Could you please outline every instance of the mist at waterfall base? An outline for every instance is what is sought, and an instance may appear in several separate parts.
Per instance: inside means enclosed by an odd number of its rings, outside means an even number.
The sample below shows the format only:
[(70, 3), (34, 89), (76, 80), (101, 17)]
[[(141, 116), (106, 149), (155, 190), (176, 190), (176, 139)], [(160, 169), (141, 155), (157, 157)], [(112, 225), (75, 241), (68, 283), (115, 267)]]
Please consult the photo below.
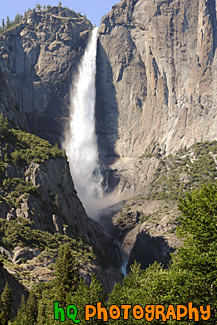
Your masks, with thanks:
[(100, 169), (98, 155), (97, 140), (95, 132), (95, 100), (96, 94), (95, 87), (97, 46), (98, 28), (94, 28), (91, 35), (86, 49), (80, 64), (77, 76), (73, 79), (70, 95), (70, 116), (69, 127), (65, 134), (65, 139), (63, 146), (65, 149), (68, 157), (70, 168), (76, 191), (86, 210), (88, 215), (92, 217), (96, 217), (99, 211), (107, 206), (112, 205), (114, 202), (113, 196), (105, 196), (102, 185), (103, 179)]

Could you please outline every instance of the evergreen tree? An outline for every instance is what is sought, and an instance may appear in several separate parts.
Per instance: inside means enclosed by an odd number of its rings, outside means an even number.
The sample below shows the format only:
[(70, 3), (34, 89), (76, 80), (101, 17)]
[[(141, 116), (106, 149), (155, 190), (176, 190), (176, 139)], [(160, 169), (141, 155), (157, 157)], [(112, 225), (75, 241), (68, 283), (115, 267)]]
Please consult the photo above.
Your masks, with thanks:
[(27, 324), (33, 324), (31, 325), (37, 324), (37, 320), (38, 310), (37, 305), (38, 305), (36, 296), (35, 295), (33, 291), (31, 290), (26, 304), (26, 308), (27, 318), (29, 323)]
[(55, 265), (56, 270), (55, 275), (56, 275), (55, 286), (57, 294), (60, 304), (65, 305), (66, 298), (66, 294), (70, 292), (72, 292), (76, 290), (78, 283), (78, 270), (70, 245), (67, 243), (60, 247), (57, 261), (56, 262), (56, 267)]
[(58, 301), (58, 298), (56, 296), (55, 288), (52, 288), (52, 286), (49, 288), (44, 288), (41, 295), (40, 299), (38, 301), (38, 310), (37, 325), (50, 325), (58, 323), (54, 321), (54, 316), (53, 303), (56, 301)]
[(17, 24), (21, 22), (21, 16), (22, 15), (18, 14), (15, 16), (14, 23), (15, 24)]
[(40, 4), (36, 4), (36, 8), (37, 10), (41, 10), (42, 6)]
[(19, 310), (18, 311), (16, 318), (14, 320), (13, 325), (24, 325), (28, 324), (28, 321), (26, 311), (26, 305), (25, 296), (23, 295), (21, 299), (20, 306)]
[(179, 220), (180, 224), (178, 228), (178, 233), (180, 237), (185, 237), (184, 244), (180, 248), (178, 254), (175, 254), (173, 258), (173, 264), (171, 270), (175, 270), (176, 274), (181, 272), (183, 285), (180, 289), (183, 298), (184, 294), (187, 299), (192, 298), (198, 304), (210, 304), (213, 309), (213, 314), (217, 312), (217, 235), (217, 185), (211, 185), (209, 186), (205, 186), (200, 189), (195, 191), (182, 200), (179, 205), (179, 209), (183, 215)]
[(10, 28), (11, 24), (9, 17), (10, 16), (7, 16), (6, 25), (6, 29)]
[[(180, 237), (184, 237), (183, 244), (173, 256), (171, 265), (166, 271), (157, 263), (148, 267), (145, 271), (141, 271), (138, 265), (134, 265), (130, 274), (124, 279), (123, 284), (116, 284), (109, 297), (108, 306), (115, 304), (132, 304), (136, 303), (141, 305), (154, 304), (160, 304), (165, 306), (178, 304), (185, 305), (189, 302), (193, 303), (195, 307), (211, 305), (211, 318), (205, 323), (211, 325), (216, 324), (217, 306), (217, 223), (217, 185), (206, 186), (187, 195), (187, 197), (180, 202), (179, 208), (183, 216), (179, 218), (178, 232)], [(122, 320), (117, 321), (116, 324), (136, 324), (140, 322), (130, 319), (127, 322)], [(195, 324), (194, 320), (186, 319), (181, 320), (180, 324)], [(175, 320), (171, 319), (166, 322), (169, 324), (177, 324)], [(158, 320), (151, 322), (154, 324), (159, 324)], [(205, 324), (202, 320), (197, 324)], [(114, 324), (112, 319), (108, 323)]]
[(3, 291), (1, 295), (1, 316), (2, 324), (8, 324), (6, 323), (10, 320), (11, 312), (11, 306), (12, 302), (11, 289), (8, 283), (7, 281)]
[(18, 311), (17, 317), (15, 319), (13, 323), (15, 325), (32, 325), (37, 324), (38, 306), (37, 300), (36, 296), (33, 291), (30, 291), (29, 296), (26, 303), (24, 295), (22, 297), (19, 310)]
[(7, 136), (9, 127), (9, 124), (7, 118), (4, 118), (3, 113), (1, 113), (0, 116), (0, 136)]
[[(103, 302), (105, 299), (103, 292), (101, 283), (97, 280), (95, 275), (92, 275), (91, 282), (92, 283), (88, 286), (82, 278), (80, 281), (78, 287), (76, 291), (68, 294), (66, 298), (67, 304), (68, 305), (73, 302), (73, 303), (78, 309), (78, 313), (77, 317), (81, 320), (81, 324), (85, 324), (86, 323), (85, 318), (85, 310), (84, 306), (88, 304), (96, 305), (98, 301), (99, 302)], [(95, 317), (88, 322), (90, 324), (102, 324), (101, 320), (97, 320)], [(68, 319), (65, 323), (66, 325), (70, 325), (71, 324), (69, 320)]]

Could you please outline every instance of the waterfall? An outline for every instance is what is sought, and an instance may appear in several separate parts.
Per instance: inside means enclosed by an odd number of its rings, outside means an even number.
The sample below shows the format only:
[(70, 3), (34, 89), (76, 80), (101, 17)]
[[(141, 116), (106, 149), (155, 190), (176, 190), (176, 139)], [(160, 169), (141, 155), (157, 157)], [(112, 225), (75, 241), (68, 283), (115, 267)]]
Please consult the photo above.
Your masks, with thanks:
[(96, 65), (97, 42), (98, 28), (94, 28), (79, 67), (78, 73), (72, 84), (70, 96), (70, 115), (69, 128), (65, 134), (65, 140), (63, 144), (67, 154), (70, 166), (70, 168), (76, 191), (84, 206), (87, 212), (90, 216), (94, 216), (97, 212), (101, 205), (100, 202), (103, 196), (102, 182), (103, 178), (100, 171), (100, 167), (98, 157), (97, 141), (95, 131), (95, 87)]

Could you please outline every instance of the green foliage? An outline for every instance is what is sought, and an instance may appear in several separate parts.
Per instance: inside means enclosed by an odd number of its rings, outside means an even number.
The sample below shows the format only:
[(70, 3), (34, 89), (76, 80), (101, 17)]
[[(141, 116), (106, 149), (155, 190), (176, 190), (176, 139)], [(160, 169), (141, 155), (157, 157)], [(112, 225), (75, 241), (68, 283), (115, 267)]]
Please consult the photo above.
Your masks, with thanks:
[[(212, 312), (211, 317), (205, 324), (214, 325), (216, 321), (217, 303), (217, 288), (216, 284), (217, 274), (217, 259), (216, 255), (217, 247), (217, 185), (206, 186), (187, 195), (186, 198), (181, 200), (179, 208), (183, 215), (179, 218), (178, 232), (184, 239), (183, 245), (179, 249), (172, 257), (172, 262), (168, 269), (163, 269), (161, 265), (157, 263), (152, 264), (145, 270), (141, 270), (140, 265), (136, 263), (131, 267), (131, 271), (121, 284), (116, 284), (107, 301), (103, 295), (101, 286), (98, 281), (94, 278), (89, 286), (79, 279), (78, 266), (74, 253), (68, 243), (60, 247), (59, 256), (56, 262), (56, 278), (52, 283), (38, 285), (34, 290), (38, 302), (37, 317), (37, 324), (43, 324), (48, 325), (58, 323), (53, 320), (53, 301), (59, 301), (63, 307), (72, 303), (77, 306), (79, 311), (78, 318), (81, 319), (81, 324), (85, 324), (84, 317), (84, 308), (85, 304), (91, 304), (96, 305), (97, 301), (101, 301), (107, 309), (114, 304), (118, 306), (128, 304), (133, 306), (137, 304), (142, 306), (159, 304), (164, 306), (166, 310), (169, 305), (187, 305), (188, 302), (192, 302), (195, 307), (211, 305)], [(144, 319), (140, 320), (135, 320), (131, 311), (129, 320), (123, 320), (123, 310), (120, 320), (115, 320), (109, 319), (108, 324), (144, 324)], [(178, 323), (183, 325), (195, 324), (194, 320), (190, 320), (186, 318)], [(100, 320), (92, 319), (89, 324), (101, 324)], [(177, 324), (177, 320), (169, 319), (166, 324)], [(159, 324), (159, 320), (153, 320), (152, 324)], [(66, 320), (65, 325), (71, 324), (69, 320)], [(29, 310), (33, 310), (33, 306), (29, 306)], [(204, 324), (200, 320), (198, 324)]]
[[(25, 325), (29, 324), (46, 325), (59, 324), (59, 321), (54, 321), (53, 303), (56, 301), (61, 302), (59, 306), (64, 306), (72, 303), (78, 307), (79, 312), (78, 317), (82, 320), (80, 324), (85, 324), (84, 317), (84, 308), (85, 304), (96, 304), (96, 302), (105, 300), (104, 299), (101, 286), (94, 276), (92, 278), (91, 283), (88, 287), (80, 277), (78, 273), (78, 266), (73, 252), (68, 244), (60, 246), (59, 255), (55, 265), (56, 273), (56, 279), (49, 283), (40, 283), (34, 286), (34, 287), (30, 292), (30, 294), (26, 304), (24, 298), (23, 299), (18, 314), (13, 323), (16, 325)], [(65, 323), (67, 325), (71, 324), (71, 320), (66, 320)], [(94, 321), (89, 324), (100, 324), (100, 322)]]
[(16, 325), (28, 325), (28, 321), (26, 311), (26, 305), (25, 296), (23, 295), (20, 303), (20, 307), (18, 311), (17, 315), (14, 320), (13, 324)]
[(2, 177), (3, 178), (5, 174), (5, 163), (2, 161), (0, 161), (0, 177)]
[(26, 181), (22, 179), (18, 178), (5, 178), (2, 185), (3, 189), (4, 189), (5, 197), (6, 202), (11, 206), (15, 207), (19, 207), (22, 201), (22, 196), (24, 193), (26, 197), (27, 196), (34, 195), (38, 197), (40, 194), (38, 187), (34, 186), (31, 181)]
[(67, 293), (75, 291), (77, 287), (78, 283), (78, 268), (76, 264), (75, 258), (71, 249), (70, 245), (67, 243), (60, 247), (57, 262), (56, 260), (55, 270), (56, 268), (55, 275), (56, 275), (55, 284), (59, 301), (62, 306), (66, 306), (66, 297)]
[[(108, 305), (115, 304), (139, 304), (143, 306), (147, 304), (160, 304), (166, 307), (171, 304), (175, 305), (179, 304), (184, 305), (192, 301), (195, 307), (211, 305), (211, 319), (205, 323), (212, 325), (216, 323), (217, 301), (217, 258), (216, 254), (217, 248), (217, 185), (206, 186), (187, 195), (185, 199), (182, 199), (179, 208), (183, 215), (179, 219), (178, 233), (182, 238), (184, 235), (184, 242), (177, 252), (173, 254), (171, 264), (167, 270), (163, 270), (161, 266), (156, 263), (142, 272), (137, 264), (132, 267), (132, 272), (124, 279), (123, 284), (116, 284), (112, 292), (109, 297)], [(123, 321), (123, 317), (121, 321), (116, 321), (117, 324), (132, 324), (143, 323), (145, 320), (136, 321), (132, 318), (128, 321)], [(193, 324), (196, 322), (183, 319), (180, 324)], [(176, 324), (176, 321), (171, 319), (166, 323), (171, 324)], [(152, 324), (159, 324), (159, 321), (153, 321)], [(203, 320), (198, 323), (203, 325)], [(112, 319), (109, 323), (113, 323)]]
[(6, 138), (8, 134), (9, 124), (7, 118), (4, 118), (3, 113), (0, 113), (0, 139), (4, 139)]
[[(66, 299), (67, 305), (73, 303), (78, 309), (78, 317), (81, 321), (80, 325), (81, 324), (88, 324), (85, 320), (85, 305), (89, 304), (94, 305), (98, 304), (96, 303), (98, 302), (102, 302), (102, 304), (105, 300), (101, 283), (97, 280), (95, 275), (92, 275), (90, 286), (86, 284), (83, 279), (80, 279), (80, 281), (78, 284), (77, 290), (74, 292), (69, 292), (66, 297)], [(98, 324), (102, 324), (101, 320), (97, 320), (95, 316), (94, 318), (89, 321), (88, 323), (92, 325)], [(70, 325), (71, 323), (69, 320), (65, 322), (66, 325)]]
[[(191, 194), (188, 194), (186, 198), (181, 201), (179, 208), (183, 215), (179, 220), (180, 224), (178, 231), (179, 236), (185, 236), (185, 240), (184, 245), (180, 248), (179, 253), (175, 258), (175, 262), (182, 268), (194, 274), (199, 274), (205, 281), (203, 288), (206, 288), (206, 294), (209, 293), (208, 301), (212, 300), (212, 293), (217, 292), (216, 284), (217, 274), (217, 258), (216, 254), (217, 250), (217, 185), (212, 185), (210, 186), (205, 186), (200, 189), (195, 191)], [(204, 297), (201, 289), (199, 297), (203, 298)]]
[(35, 6), (37, 10), (41, 10), (42, 8), (43, 7), (39, 4), (35, 4), (37, 5)]
[[(5, 201), (10, 207), (19, 208), (23, 200), (23, 194), (27, 198), (33, 195), (39, 198), (40, 193), (37, 187), (33, 186), (32, 182), (24, 180), (26, 178), (4, 178), (7, 173), (7, 168), (11, 165), (22, 167), (27, 167), (31, 162), (42, 163), (50, 159), (66, 158), (65, 151), (59, 150), (57, 146), (52, 146), (49, 142), (38, 137), (33, 134), (27, 133), (18, 129), (10, 129), (7, 118), (4, 118), (2, 112), (0, 115), (0, 152), (2, 159), (0, 162), (0, 189), (1, 193), (0, 198), (0, 202)], [(55, 207), (58, 208), (58, 200), (54, 201)]]
[(24, 132), (24, 131), (12, 129), (11, 132), (11, 138), (14, 145), (16, 145), (16, 148), (12, 154), (11, 152), (11, 160), (14, 165), (22, 166), (23, 164), (30, 163), (33, 161), (37, 163), (41, 163), (45, 161), (50, 159), (61, 158), (65, 156), (65, 153), (60, 150), (56, 146), (52, 146), (49, 142), (38, 137), (36, 135)]
[(3, 291), (1, 295), (0, 304), (1, 308), (0, 313), (0, 319), (2, 323), (2, 325), (7, 324), (10, 319), (11, 313), (11, 306), (12, 302), (11, 289), (7, 281)]
[(0, 26), (0, 34), (1, 34), (8, 30), (14, 26), (15, 26), (21, 23), (23, 19), (23, 16), (19, 14), (18, 13), (15, 17), (14, 21), (10, 21), (9, 17), (7, 15), (6, 23), (5, 25), (5, 21), (6, 20), (2, 19), (2, 26)]
[(26, 303), (25, 298), (23, 295), (20, 306), (20, 308), (16, 317), (13, 323), (15, 325), (27, 325), (31, 324), (32, 325), (36, 325), (37, 323), (38, 307), (38, 303), (37, 298), (34, 292), (34, 291), (31, 290), (28, 298)]
[[(64, 151), (59, 150), (57, 146), (52, 146), (48, 141), (44, 140), (33, 134), (28, 133), (23, 131), (19, 129), (10, 129), (9, 124), (7, 118), (4, 118), (2, 112), (0, 115), (0, 139), (5, 146), (5, 156), (7, 153), (7, 157), (5, 157), (5, 161), (10, 162), (15, 165), (22, 166), (26, 164), (30, 164), (33, 161), (37, 163), (41, 163), (47, 160), (52, 159), (66, 157), (65, 149)], [(7, 149), (8, 145), (13, 145), (14, 149), (8, 157), (9, 153)]]
[(92, 248), (84, 243), (81, 239), (74, 239), (64, 235), (58, 233), (52, 234), (51, 233), (35, 229), (33, 229), (32, 225), (28, 221), (21, 218), (14, 220), (8, 221), (0, 218), (0, 244), (7, 248), (13, 249), (17, 246), (25, 247), (26, 246), (33, 248), (37, 248), (41, 250), (53, 250), (57, 251), (60, 245), (67, 243), (72, 247), (77, 259), (82, 263), (88, 263), (90, 260), (95, 259)]
[(189, 191), (200, 187), (204, 185), (212, 184), (217, 179), (217, 171), (214, 157), (217, 152), (217, 141), (198, 143), (188, 149), (183, 148), (178, 151), (176, 155), (162, 158), (159, 160), (159, 164), (154, 176), (154, 179), (151, 185), (149, 199), (166, 199), (175, 200), (184, 197), (185, 193)]

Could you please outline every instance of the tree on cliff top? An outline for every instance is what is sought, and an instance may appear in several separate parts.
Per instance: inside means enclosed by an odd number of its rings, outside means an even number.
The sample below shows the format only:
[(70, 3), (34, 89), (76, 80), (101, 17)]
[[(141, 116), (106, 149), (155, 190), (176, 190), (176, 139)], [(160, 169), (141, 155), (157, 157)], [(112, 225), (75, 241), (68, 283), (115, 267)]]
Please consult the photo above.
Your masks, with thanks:
[(40, 4), (36, 4), (36, 8), (37, 10), (41, 10), (42, 8), (42, 6)]

